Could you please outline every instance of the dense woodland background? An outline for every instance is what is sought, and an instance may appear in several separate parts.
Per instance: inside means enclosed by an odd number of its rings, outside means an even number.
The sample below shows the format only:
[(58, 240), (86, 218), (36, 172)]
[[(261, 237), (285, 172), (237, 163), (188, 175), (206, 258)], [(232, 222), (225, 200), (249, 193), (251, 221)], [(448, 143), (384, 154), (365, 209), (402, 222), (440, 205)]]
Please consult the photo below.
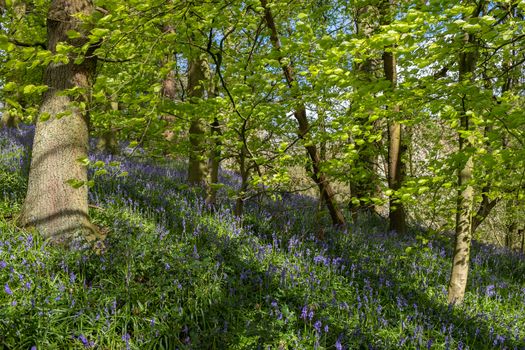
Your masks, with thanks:
[(0, 183), (1, 205), (0, 278), (5, 292), (1, 297), (0, 345), (7, 348), (95, 347), (100, 348), (378, 348), (525, 348), (524, 302), (525, 196), (525, 1), (337, 1), (285, 1), (69, 0), (37, 1), (1, 0), (0, 55), (0, 100), (3, 106), (0, 136)]

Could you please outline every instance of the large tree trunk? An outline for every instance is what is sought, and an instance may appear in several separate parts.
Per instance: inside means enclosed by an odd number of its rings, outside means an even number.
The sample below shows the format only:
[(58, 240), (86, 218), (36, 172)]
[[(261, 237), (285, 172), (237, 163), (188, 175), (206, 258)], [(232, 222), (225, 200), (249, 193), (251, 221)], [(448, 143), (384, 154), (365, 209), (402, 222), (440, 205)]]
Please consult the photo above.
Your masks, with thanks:
[[(323, 198), (330, 214), (334, 226), (344, 226), (346, 223), (345, 217), (338, 207), (335, 197), (335, 193), (332, 188), (326, 176), (321, 170), (321, 161), (320, 154), (315, 144), (307, 143), (305, 147), (310, 159), (312, 171), (311, 177), (319, 188), (321, 198)], [(267, 5), (267, 0), (261, 0), (261, 4), (265, 9), (265, 21), (271, 33), (270, 37), (274, 50), (281, 51), (281, 46), (273, 15), (270, 9)], [(299, 102), (294, 112), (294, 116), (298, 123), (298, 136), (302, 139), (306, 138), (310, 130), (310, 124), (307, 117), (305, 105)], [(278, 57), (282, 63), (282, 69), (286, 80), (289, 87), (292, 88), (295, 79), (291, 65), (285, 62), (283, 57)]]
[[(394, 190), (394, 195), (390, 197), (389, 208), (389, 227), (390, 231), (394, 231), (400, 234), (406, 234), (406, 217), (403, 205), (395, 195), (396, 191), (400, 189), (403, 180), (404, 170), (404, 166), (402, 162), (403, 150), (402, 144), (403, 140), (402, 130), (402, 126), (394, 115), (399, 113), (399, 105), (389, 106), (393, 113), (394, 117), (389, 123), (388, 136), (388, 181), (389, 189)], [(397, 64), (395, 54), (386, 50), (383, 54), (383, 62), (385, 78), (391, 83), (391, 92), (397, 88)], [(386, 23), (390, 23), (392, 8), (392, 4), (385, 2), (383, 6), (384, 17), (387, 18)]]
[[(456, 219), (455, 245), (452, 268), (448, 291), (448, 300), (449, 304), (462, 304), (466, 288), (469, 268), (470, 248), (472, 236), (472, 209), (474, 198), (474, 190), (470, 182), (473, 175), (474, 166), (473, 157), (469, 156), (463, 166), (458, 171), (458, 193)], [(463, 81), (474, 78), (472, 76), (475, 70), (477, 52), (473, 51), (474, 39), (471, 35), (464, 33), (464, 39), (465, 47), (459, 56), (459, 80)], [(461, 134), (470, 130), (469, 119), (465, 107), (468, 97), (463, 95), (463, 109), (461, 112), (461, 129), (459, 133), (459, 152), (463, 152), (472, 146), (470, 139)]]
[[(205, 184), (207, 180), (208, 171), (206, 151), (206, 133), (208, 126), (204, 117), (196, 113), (192, 118), (189, 131), (190, 147), (188, 170), (188, 182), (195, 184)], [(188, 95), (191, 101), (192, 98), (199, 98), (201, 99), (205, 97), (205, 83), (209, 78), (209, 67), (204, 55), (202, 55), (190, 61), (188, 81)]]
[[(94, 226), (90, 223), (88, 213), (88, 188), (84, 185), (79, 188), (73, 188), (67, 180), (87, 181), (87, 168), (77, 160), (88, 156), (88, 114), (80, 108), (72, 106), (73, 98), (62, 94), (64, 90), (76, 87), (86, 90), (85, 95), (90, 88), (95, 68), (96, 60), (90, 48), (82, 64), (73, 64), (74, 57), (70, 58), (69, 63), (51, 63), (47, 68), (44, 75), (44, 81), (49, 88), (44, 97), (36, 127), (30, 168), (28, 188), (20, 221), (23, 226), (34, 226), (53, 242), (71, 244), (74, 235), (86, 235), (94, 230)], [(53, 0), (47, 18), (48, 48), (54, 53), (58, 42), (66, 42), (80, 48), (87, 40), (83, 39), (69, 40), (66, 32), (72, 30), (85, 33), (83, 25), (74, 15), (78, 13), (89, 15), (93, 9), (93, 2), (86, 0)], [(77, 98), (77, 101), (88, 102), (86, 95)], [(49, 121), (41, 120), (43, 115), (50, 116)]]

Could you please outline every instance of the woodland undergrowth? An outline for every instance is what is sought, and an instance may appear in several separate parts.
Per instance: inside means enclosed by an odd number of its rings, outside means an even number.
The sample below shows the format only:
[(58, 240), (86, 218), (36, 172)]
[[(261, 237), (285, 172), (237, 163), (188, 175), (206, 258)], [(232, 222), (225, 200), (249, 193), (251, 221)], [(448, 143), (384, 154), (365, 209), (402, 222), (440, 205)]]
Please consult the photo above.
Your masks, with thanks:
[[(450, 272), (452, 242), (448, 235), (431, 235), (420, 229), (413, 229), (405, 238), (386, 231), (384, 222), (377, 218), (362, 218), (344, 230), (331, 230), (327, 222), (319, 222), (315, 198), (291, 194), (277, 201), (266, 199), (248, 202), (243, 222), (233, 215), (228, 192), (238, 186), (237, 175), (227, 171), (222, 172), (220, 202), (214, 211), (207, 207), (201, 190), (186, 186), (183, 165), (150, 163), (102, 154), (91, 155), (93, 160), (103, 159), (109, 165), (106, 174), (97, 176), (90, 193), (91, 217), (104, 235), (104, 242), (71, 251), (48, 245), (36, 231), (18, 229), (14, 223), (25, 193), (27, 170), (27, 147), (31, 129), (1, 130), (0, 146), (0, 349), (19, 349), (369, 349), (525, 349), (525, 261), (523, 256), (494, 246), (474, 243), (466, 298), (463, 307), (450, 308), (447, 304), (446, 285)], [(324, 230), (324, 240), (318, 240), (321, 225)]]

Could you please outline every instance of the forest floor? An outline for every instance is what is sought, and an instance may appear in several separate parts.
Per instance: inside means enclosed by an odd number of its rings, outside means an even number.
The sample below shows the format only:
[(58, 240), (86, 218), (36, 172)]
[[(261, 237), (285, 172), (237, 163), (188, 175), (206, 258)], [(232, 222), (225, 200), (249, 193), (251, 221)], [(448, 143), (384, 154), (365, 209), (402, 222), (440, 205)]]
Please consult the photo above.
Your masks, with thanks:
[[(91, 217), (106, 235), (103, 245), (74, 250), (50, 246), (34, 231), (18, 229), (13, 222), (20, 210), (26, 189), (27, 169), (27, 146), (31, 137), (29, 129), (0, 130), (0, 348), (19, 349), (384, 349), (525, 349), (525, 260), (523, 255), (490, 245), (473, 242), (470, 274), (464, 305), (454, 308), (447, 306), (446, 288), (451, 266), (452, 243), (449, 236), (431, 234), (415, 228), (405, 238), (386, 232), (384, 222), (377, 218), (364, 218), (343, 230), (332, 230), (326, 222), (320, 222), (315, 199), (307, 196), (289, 195), (277, 201), (265, 200), (248, 202), (242, 223), (232, 215), (232, 202), (226, 195), (238, 185), (235, 173), (223, 172), (219, 206), (213, 211), (206, 207), (201, 190), (187, 187), (183, 166), (160, 165), (101, 154), (92, 155), (92, 160), (119, 161), (119, 166), (107, 166), (108, 174), (97, 177), (90, 193)], [(324, 240), (317, 239), (322, 228)]]

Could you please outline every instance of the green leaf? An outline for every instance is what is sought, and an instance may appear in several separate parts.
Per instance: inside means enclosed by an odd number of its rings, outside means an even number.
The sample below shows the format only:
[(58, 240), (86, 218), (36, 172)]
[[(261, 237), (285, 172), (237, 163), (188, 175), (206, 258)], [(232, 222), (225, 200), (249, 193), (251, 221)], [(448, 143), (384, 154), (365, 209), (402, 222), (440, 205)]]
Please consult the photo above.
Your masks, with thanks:
[(93, 165), (95, 168), (101, 168), (105, 166), (105, 163), (103, 161), (99, 160), (100, 161), (96, 161)]
[(46, 112), (44, 112), (40, 114), (38, 119), (40, 122), (44, 122), (50, 119), (51, 118), (51, 114)]
[(302, 20), (303, 19), (307, 18), (308, 16), (308, 14), (304, 13), (299, 13), (297, 17)]
[(74, 30), (68, 30), (66, 33), (68, 37), (68, 38), (73, 39), (82, 37), (82, 35), (78, 32)]
[(7, 92), (11, 92), (16, 90), (17, 84), (14, 82), (8, 82), (3, 88), (4, 91)]
[(30, 94), (34, 93), (37, 89), (37, 87), (35, 85), (31, 84), (24, 86), (23, 91), (23, 93), (27, 95)]
[(107, 170), (105, 169), (98, 169), (100, 170), (95, 171), (94, 176), (99, 176), (107, 174)]
[(78, 158), (76, 161), (81, 164), (85, 166), (88, 166), (90, 163), (89, 159), (86, 157), (80, 157), (82, 158)]
[(66, 183), (70, 185), (72, 187), (76, 189), (77, 189), (83, 186), (85, 183), (84, 181), (72, 178), (72, 179), (67, 180)]

